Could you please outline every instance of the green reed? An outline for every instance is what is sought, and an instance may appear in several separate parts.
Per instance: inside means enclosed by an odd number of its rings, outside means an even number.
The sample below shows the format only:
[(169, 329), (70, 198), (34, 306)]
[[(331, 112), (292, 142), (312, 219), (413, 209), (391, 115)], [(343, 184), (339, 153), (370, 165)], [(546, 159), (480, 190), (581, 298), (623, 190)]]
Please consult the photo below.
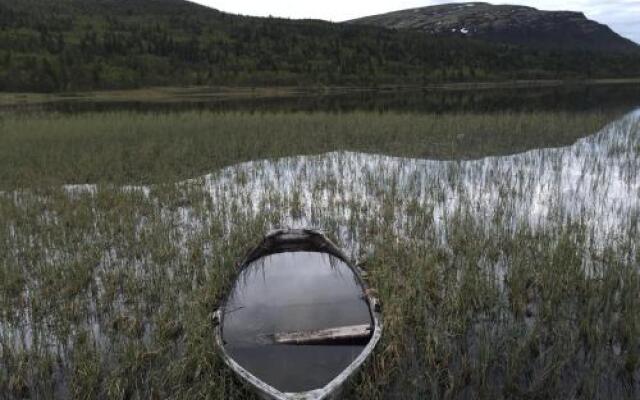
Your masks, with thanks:
[[(514, 227), (507, 223), (515, 214), (513, 197), (526, 198), (530, 193), (494, 176), (499, 185), (496, 213), (479, 222), (471, 200), (463, 195), (454, 211), (444, 213), (442, 231), (433, 214), (449, 201), (442, 185), (430, 181), (425, 188), (416, 175), (404, 191), (398, 184), (399, 169), (381, 177), (369, 171), (361, 176), (364, 192), (355, 191), (356, 183), (341, 178), (350, 165), (338, 157), (336, 171), (316, 181), (308, 194), (296, 184), (286, 193), (277, 183), (265, 184), (263, 197), (256, 204), (244, 185), (264, 172), (269, 164), (230, 175), (228, 202), (209, 195), (198, 175), (241, 160), (345, 149), (415, 156), (430, 155), (433, 145), (461, 135), (497, 133), (492, 149), (463, 149), (468, 155), (500, 154), (512, 136), (552, 135), (565, 128), (572, 138), (597, 131), (605, 120), (598, 114), (415, 115), (343, 114), (226, 114), (194, 113), (161, 115), (120, 113), (67, 116), (14, 117), (4, 122), (1, 142), (13, 146), (15, 155), (2, 146), (3, 155), (10, 155), (12, 173), (2, 172), (5, 185), (32, 188), (0, 194), (0, 394), (9, 399), (50, 397), (91, 399), (202, 398), (222, 399), (251, 397), (246, 388), (225, 367), (214, 346), (212, 316), (232, 281), (237, 261), (267, 230), (303, 215), (346, 248), (358, 243), (351, 253), (364, 268), (382, 300), (385, 332), (377, 351), (348, 388), (346, 398), (637, 398), (640, 381), (640, 280), (637, 219), (617, 234), (628, 239), (591, 243), (588, 226), (579, 218), (570, 222), (561, 210), (550, 216), (541, 229), (522, 221)], [(464, 189), (462, 170), (454, 162), (446, 173), (447, 184)], [(67, 190), (49, 183), (99, 182), (96, 188)], [(121, 188), (117, 183), (163, 182), (146, 188)], [(307, 182), (310, 162), (293, 177), (296, 183)], [(275, 176), (285, 176), (290, 165), (272, 167)], [(172, 180), (184, 175), (195, 180), (176, 183)], [(427, 201), (416, 200), (422, 190)]]
[(337, 150), (346, 150), (402, 156), (444, 159), (474, 158), (519, 152), (534, 148), (567, 145), (596, 131), (612, 118), (605, 113), (529, 112), (515, 113), (422, 115), (418, 114), (354, 112), (350, 113), (244, 113), (184, 112), (159, 114), (151, 113), (112, 112), (69, 115), (52, 113), (7, 115), (0, 123), (0, 188), (17, 188), (74, 183), (115, 183), (120, 184), (169, 182), (201, 175), (221, 167), (251, 160), (305, 154), (315, 154)]

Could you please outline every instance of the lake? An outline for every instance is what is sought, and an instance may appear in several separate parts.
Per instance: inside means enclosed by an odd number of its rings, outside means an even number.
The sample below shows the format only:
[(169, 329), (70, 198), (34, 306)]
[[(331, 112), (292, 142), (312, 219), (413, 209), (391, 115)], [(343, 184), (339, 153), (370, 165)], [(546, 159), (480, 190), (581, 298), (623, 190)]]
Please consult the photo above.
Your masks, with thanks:
[(581, 84), (577, 83), (558, 84), (551, 82), (545, 85), (518, 84), (504, 85), (488, 85), (479, 89), (466, 86), (411, 88), (319, 88), (315, 90), (288, 88), (273, 90), (258, 88), (251, 90), (234, 91), (222, 88), (200, 88), (160, 91), (146, 97), (144, 92), (138, 95), (135, 91), (129, 95), (125, 92), (41, 96), (32, 100), (29, 96), (15, 95), (0, 103), (0, 112), (27, 112), (50, 111), (67, 113), (119, 111), (170, 112), (194, 110), (205, 111), (235, 111), (258, 112), (308, 111), (347, 112), (352, 111), (441, 113), (450, 112), (545, 111), (589, 111), (607, 109), (624, 110), (637, 106), (640, 84), (634, 82)]

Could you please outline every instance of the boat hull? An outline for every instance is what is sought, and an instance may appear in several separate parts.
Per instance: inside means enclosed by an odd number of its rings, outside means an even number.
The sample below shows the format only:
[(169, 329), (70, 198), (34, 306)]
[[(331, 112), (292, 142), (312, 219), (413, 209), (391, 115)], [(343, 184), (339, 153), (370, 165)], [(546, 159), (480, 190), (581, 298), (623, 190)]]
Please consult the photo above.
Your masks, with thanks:
[[(300, 252), (310, 252), (325, 253), (345, 263), (352, 272), (361, 290), (361, 296), (365, 303), (370, 316), (370, 337), (356, 357), (349, 361), (348, 365), (327, 383), (321, 387), (310, 390), (290, 391), (279, 390), (275, 386), (267, 383), (248, 368), (237, 360), (225, 339), (225, 310), (231, 314), (227, 308), (231, 301), (228, 297), (215, 315), (215, 340), (221, 356), (229, 368), (257, 394), (264, 399), (289, 400), (319, 400), (340, 398), (345, 385), (371, 355), (382, 334), (382, 321), (378, 299), (372, 295), (373, 291), (368, 290), (360, 270), (351, 264), (345, 254), (323, 234), (310, 230), (280, 230), (268, 234), (259, 245), (251, 249), (239, 265), (239, 275), (253, 263), (273, 254)], [(327, 329), (315, 334), (298, 333), (294, 334), (282, 333), (273, 336), (282, 343), (291, 343), (301, 340), (322, 340), (323, 336), (340, 334), (357, 335), (362, 334), (362, 326), (358, 325), (341, 330)]]

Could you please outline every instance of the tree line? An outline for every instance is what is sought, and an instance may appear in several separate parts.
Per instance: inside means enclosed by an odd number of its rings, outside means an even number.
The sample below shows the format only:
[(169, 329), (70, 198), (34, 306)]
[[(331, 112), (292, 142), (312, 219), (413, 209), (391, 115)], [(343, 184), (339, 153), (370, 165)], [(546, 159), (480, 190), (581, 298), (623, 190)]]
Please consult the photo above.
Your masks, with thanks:
[(179, 0), (58, 0), (0, 0), (0, 91), (36, 91), (43, 92), (131, 88), (160, 85), (349, 85), (415, 84), (516, 79), (576, 79), (638, 76), (640, 56), (627, 54), (601, 54), (582, 51), (566, 52), (527, 49), (514, 46), (493, 44), (461, 38), (435, 38), (421, 33), (323, 22), (247, 17), (227, 14)]

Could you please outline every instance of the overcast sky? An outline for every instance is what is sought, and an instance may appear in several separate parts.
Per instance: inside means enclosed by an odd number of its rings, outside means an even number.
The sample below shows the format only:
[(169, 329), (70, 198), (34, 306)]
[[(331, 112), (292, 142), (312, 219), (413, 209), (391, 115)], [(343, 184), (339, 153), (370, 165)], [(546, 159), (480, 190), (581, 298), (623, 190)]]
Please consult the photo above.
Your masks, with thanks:
[[(195, 0), (195, 2), (207, 5), (223, 11), (240, 14), (259, 16), (271, 16), (294, 18), (313, 18), (334, 21), (342, 21), (363, 16), (392, 11), (444, 3), (461, 2), (467, 2), (452, 0), (447, 1), (429, 0), (323, 0), (318, 1), (290, 0)], [(640, 43), (640, 0), (538, 0), (534, 1), (520, 0), (508, 0), (506, 1), (488, 1), (495, 4), (519, 4), (532, 6), (541, 9), (582, 11), (590, 18), (608, 25), (618, 33)]]

